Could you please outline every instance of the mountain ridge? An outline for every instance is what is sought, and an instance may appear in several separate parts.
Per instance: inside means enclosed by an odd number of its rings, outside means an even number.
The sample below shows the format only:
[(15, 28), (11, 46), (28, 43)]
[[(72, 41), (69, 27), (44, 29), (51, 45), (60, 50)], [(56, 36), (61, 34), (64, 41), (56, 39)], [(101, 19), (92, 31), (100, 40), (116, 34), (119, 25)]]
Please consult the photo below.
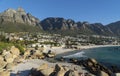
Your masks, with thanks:
[[(81, 21), (75, 22), (75, 21), (71, 19), (67, 19), (60, 17), (49, 17), (42, 20), (41, 21), (37, 18), (33, 16), (29, 13), (26, 13), (26, 12), (23, 8), (19, 7), (19, 8), (15, 10), (15, 9), (10, 8), (1, 13), (0, 14), (0, 31), (5, 31), (9, 29), (12, 29), (12, 28), (17, 29), (23, 31), (28, 31), (27, 28), (29, 28), (29, 30), (33, 30), (31, 32), (37, 31), (41, 30), (50, 32), (54, 33), (71, 34), (77, 35), (75, 34), (81, 34), (92, 35), (92, 34), (96, 35), (100, 35), (115, 36), (120, 36), (120, 21), (119, 21), (112, 23), (111, 23), (107, 25), (106, 26), (100, 23), (94, 23), (90, 24), (90, 23), (85, 21), (83, 22), (79, 22)], [(11, 32), (13, 30), (9, 31)], [(37, 30), (36, 28), (37, 26)], [(9, 25), (11, 26), (8, 26)]]

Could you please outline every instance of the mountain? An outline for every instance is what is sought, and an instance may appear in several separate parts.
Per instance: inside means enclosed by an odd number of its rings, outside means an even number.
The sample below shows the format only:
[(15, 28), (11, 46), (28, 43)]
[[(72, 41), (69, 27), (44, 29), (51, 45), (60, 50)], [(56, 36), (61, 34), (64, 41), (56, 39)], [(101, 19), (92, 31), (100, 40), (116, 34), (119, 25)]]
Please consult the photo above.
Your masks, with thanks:
[(85, 35), (99, 35), (116, 36), (120, 36), (120, 21), (112, 23), (111, 23), (107, 25), (106, 26), (100, 23), (96, 23), (90, 24), (91, 23), (84, 21), (86, 22), (75, 22), (74, 20), (70, 19), (66, 19), (59, 17), (50, 17), (45, 19), (41, 21), (37, 18), (33, 16), (29, 13), (26, 13), (24, 9), (23, 8), (19, 8), (15, 10), (10, 8), (4, 11), (5, 12), (0, 13), (0, 31), (11, 32), (33, 32), (46, 31), (50, 33), (58, 33), (68, 35), (87, 34)]
[(106, 25), (106, 27), (110, 28), (113, 33), (118, 36), (120, 36), (120, 21), (116, 21), (118, 22), (109, 23), (111, 24)]
[(47, 18), (41, 21), (40, 23), (43, 29), (49, 31), (59, 31), (65, 33), (69, 32), (73, 34), (73, 33), (82, 34), (88, 34), (86, 35), (90, 34), (103, 35), (114, 35), (114, 34), (111, 30), (110, 28), (105, 26), (100, 23), (97, 23), (91, 24), (87, 22), (75, 22), (75, 21), (71, 19), (67, 19), (56, 17), (58, 18), (49, 17), (51, 18)]
[(39, 31), (40, 30), (39, 26), (40, 28), (40, 24), (38, 23), (40, 23), (39, 19), (33, 16), (29, 13), (26, 13), (24, 9), (23, 8), (19, 8), (16, 10), (10, 8), (4, 11), (5, 12), (0, 13), (0, 30), (2, 30), (8, 32), (12, 32), (19, 31), (17, 32), (22, 31), (30, 31), (34, 29)]

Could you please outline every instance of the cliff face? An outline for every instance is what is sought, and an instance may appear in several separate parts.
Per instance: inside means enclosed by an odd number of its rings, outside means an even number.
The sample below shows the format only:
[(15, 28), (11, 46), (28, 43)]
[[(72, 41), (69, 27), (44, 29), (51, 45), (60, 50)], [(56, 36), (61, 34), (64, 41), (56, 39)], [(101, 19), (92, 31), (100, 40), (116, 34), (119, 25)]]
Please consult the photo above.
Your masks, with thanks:
[(5, 10), (4, 12), (0, 13), (0, 31), (11, 32), (32, 32), (39, 31), (43, 28), (41, 28), (39, 19), (38, 19), (30, 14), (31, 13), (26, 13), (24, 9), (20, 8), (19, 8), (16, 10), (10, 8), (10, 9)]
[(87, 34), (91, 34), (106, 35), (113, 35), (114, 34), (111, 30), (110, 28), (105, 26), (100, 23), (97, 23), (91, 24), (87, 22), (75, 22), (74, 20), (61, 18), (56, 18), (50, 17), (52, 18), (47, 18), (41, 21), (41, 23), (40, 23), (43, 29), (49, 31), (57, 30), (58, 32), (58, 30), (63, 31), (68, 30), (74, 32), (75, 31), (76, 32), (77, 30), (77, 33)]
[[(68, 30), (76, 29), (75, 25), (76, 26), (77, 26), (75, 22), (73, 20), (69, 19), (67, 20), (63, 18), (54, 18), (50, 17), (52, 18), (47, 18), (42, 21), (41, 22), (41, 26), (42, 26), (44, 30), (65, 30), (70, 29)], [(75, 28), (74, 29), (74, 27), (75, 27)]]
[(10, 9), (5, 10), (3, 13), (0, 13), (0, 23), (8, 22), (17, 23), (21, 23), (35, 26), (40, 24), (38, 23), (40, 22), (39, 19), (36, 18), (30, 14), (25, 12), (25, 10), (21, 8), (19, 8), (16, 10), (10, 8)]

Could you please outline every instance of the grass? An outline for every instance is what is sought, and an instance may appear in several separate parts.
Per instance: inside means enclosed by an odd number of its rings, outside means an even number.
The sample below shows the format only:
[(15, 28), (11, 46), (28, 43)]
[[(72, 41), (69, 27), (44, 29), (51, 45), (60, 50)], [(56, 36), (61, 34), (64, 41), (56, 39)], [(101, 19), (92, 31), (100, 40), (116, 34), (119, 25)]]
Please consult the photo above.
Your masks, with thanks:
[(0, 51), (1, 53), (4, 49), (8, 49), (12, 46), (14, 45), (11, 43), (0, 42)]

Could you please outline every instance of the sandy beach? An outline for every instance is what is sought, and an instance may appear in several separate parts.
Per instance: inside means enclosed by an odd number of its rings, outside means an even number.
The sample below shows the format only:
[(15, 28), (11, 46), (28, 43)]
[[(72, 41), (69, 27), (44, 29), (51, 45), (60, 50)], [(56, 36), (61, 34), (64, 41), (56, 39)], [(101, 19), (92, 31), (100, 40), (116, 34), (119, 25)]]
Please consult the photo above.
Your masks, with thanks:
[(89, 45), (87, 46), (79, 46), (80, 49), (68, 49), (61, 47), (51, 47), (53, 48), (47, 47), (45, 48), (44, 52), (48, 52), (50, 50), (55, 53), (57, 54), (55, 55), (60, 54), (62, 54), (63, 53), (75, 51), (80, 50), (89, 49), (94, 48), (107, 47), (120, 46), (120, 45)]

